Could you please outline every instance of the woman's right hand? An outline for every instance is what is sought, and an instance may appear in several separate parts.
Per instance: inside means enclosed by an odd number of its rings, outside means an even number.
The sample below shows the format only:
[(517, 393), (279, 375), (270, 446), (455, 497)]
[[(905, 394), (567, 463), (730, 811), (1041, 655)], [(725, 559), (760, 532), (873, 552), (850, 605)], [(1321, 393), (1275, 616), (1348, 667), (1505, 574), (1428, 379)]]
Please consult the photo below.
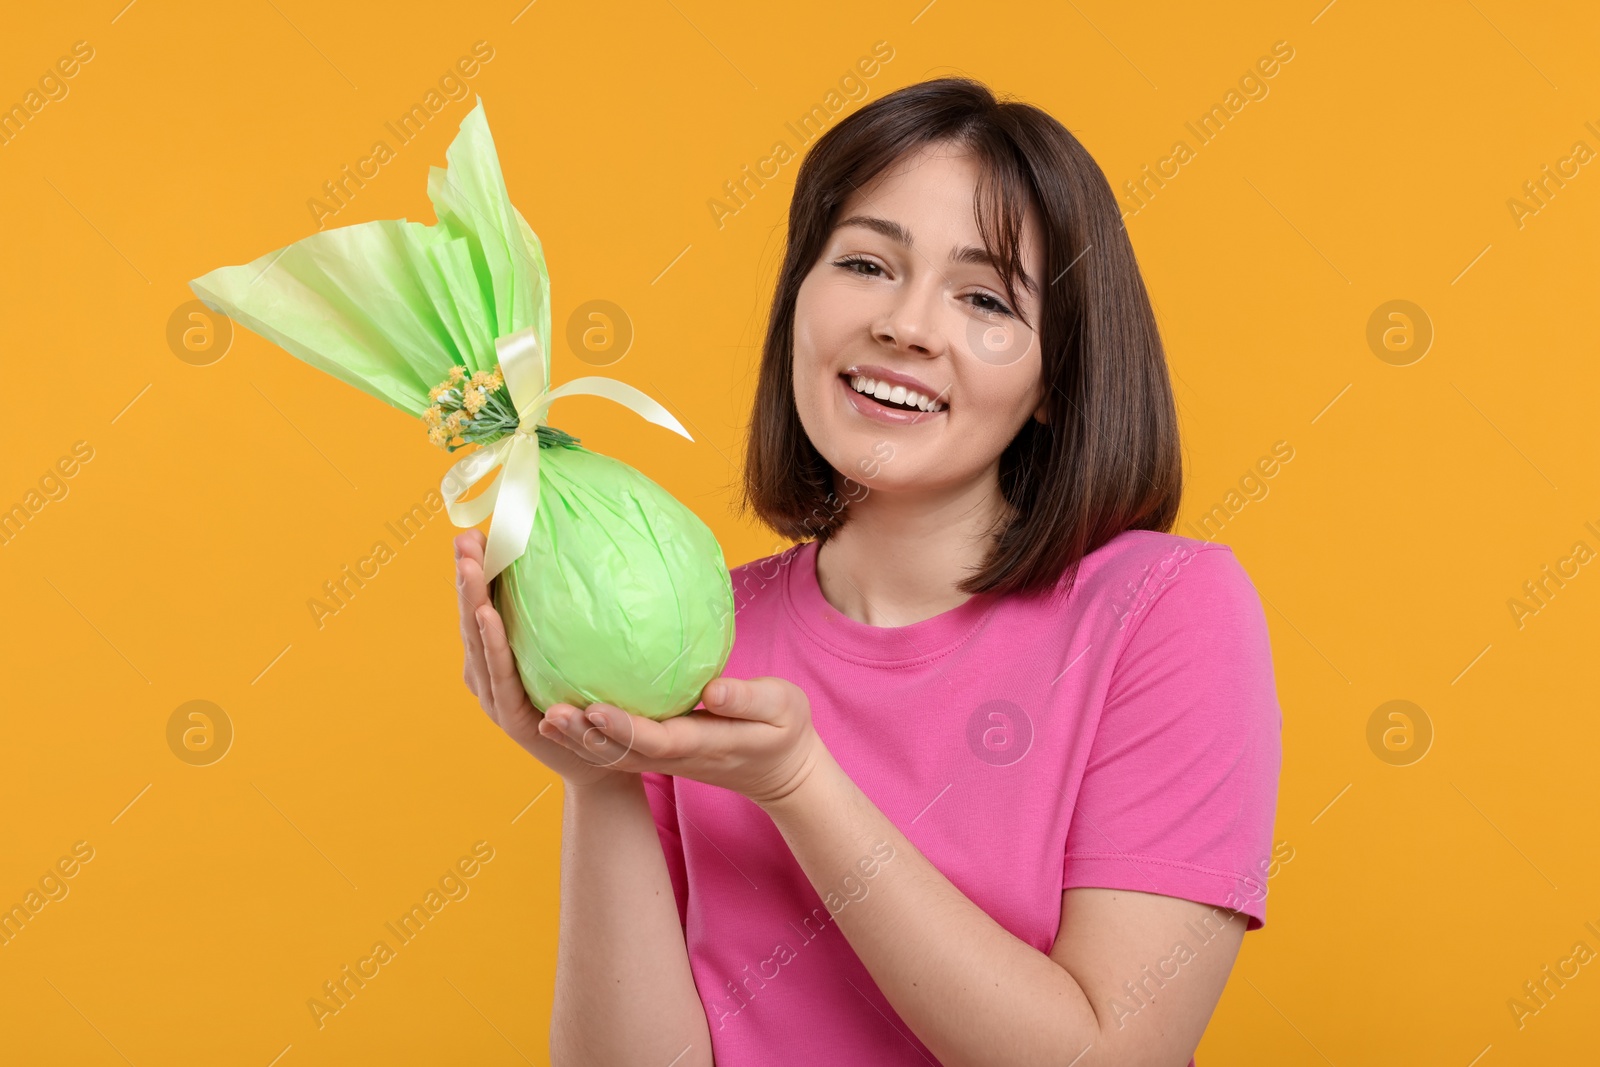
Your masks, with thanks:
[[(464, 681), (492, 720), (533, 756), (563, 778), (569, 788), (614, 783), (638, 775), (587, 762), (565, 746), (541, 734), (539, 728), (543, 715), (533, 706), (520, 679), (500, 616), (491, 604), (483, 568), (485, 534), (473, 528), (454, 538), (462, 637), (465, 651)], [(546, 710), (553, 714), (577, 717), (583, 712), (569, 704), (555, 704)]]

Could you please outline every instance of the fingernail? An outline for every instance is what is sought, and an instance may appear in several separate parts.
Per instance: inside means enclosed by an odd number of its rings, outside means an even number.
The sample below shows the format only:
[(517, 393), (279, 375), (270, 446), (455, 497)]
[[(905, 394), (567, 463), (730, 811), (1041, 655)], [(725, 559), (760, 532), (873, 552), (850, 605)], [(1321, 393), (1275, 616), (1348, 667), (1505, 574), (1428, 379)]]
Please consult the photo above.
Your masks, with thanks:
[(589, 722), (595, 726), (603, 729), (607, 727), (607, 722), (605, 717), (599, 712), (589, 712), (586, 716)]
[(705, 696), (710, 702), (719, 703), (723, 700), (725, 687), (719, 682), (714, 682), (705, 690)]
[(475, 613), (475, 617), (480, 633), (484, 632), (485, 628), (483, 617), (480, 613)]

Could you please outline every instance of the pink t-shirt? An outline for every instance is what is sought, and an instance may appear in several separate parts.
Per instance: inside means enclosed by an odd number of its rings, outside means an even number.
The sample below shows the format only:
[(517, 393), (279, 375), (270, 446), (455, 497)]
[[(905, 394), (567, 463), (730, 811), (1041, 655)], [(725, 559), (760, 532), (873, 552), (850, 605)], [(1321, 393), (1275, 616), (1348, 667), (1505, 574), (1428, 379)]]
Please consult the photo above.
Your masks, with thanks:
[[(1251, 930), (1262, 927), (1281, 752), (1281, 724), (1265, 618), (1255, 589), (1229, 546), (1162, 533), (1128, 530), (1083, 559), (1070, 597), (979, 595), (933, 618), (902, 627), (877, 628), (843, 616), (825, 600), (816, 578), (814, 540), (733, 569), (737, 633), (725, 674), (735, 677), (781, 676), (808, 694), (819, 738), (858, 787), (955, 886), (1021, 941), (1048, 953), (1058, 932), (1063, 889), (1085, 885), (1157, 893), (1243, 911)], [(647, 773), (644, 779), (674, 887), (694, 978), (706, 1011), (717, 1067), (830, 1064), (917, 1065), (938, 1062), (885, 999), (832, 918), (895, 861), (879, 852), (818, 894), (766, 813), (742, 795), (687, 779)]]

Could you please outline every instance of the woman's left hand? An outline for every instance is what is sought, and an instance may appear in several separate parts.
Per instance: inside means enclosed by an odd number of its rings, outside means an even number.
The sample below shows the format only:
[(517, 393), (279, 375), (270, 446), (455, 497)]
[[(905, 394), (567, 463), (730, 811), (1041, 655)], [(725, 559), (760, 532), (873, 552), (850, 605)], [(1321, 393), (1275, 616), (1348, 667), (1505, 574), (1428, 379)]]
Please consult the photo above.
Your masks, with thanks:
[(779, 677), (763, 677), (744, 680), (723, 676), (708, 683), (702, 692), (704, 708), (657, 722), (605, 703), (593, 703), (581, 711), (568, 703), (547, 708), (538, 730), (596, 765), (622, 771), (660, 773), (721, 786), (763, 805), (787, 796), (812, 772), (824, 747), (813, 726), (809, 701), (801, 688)]

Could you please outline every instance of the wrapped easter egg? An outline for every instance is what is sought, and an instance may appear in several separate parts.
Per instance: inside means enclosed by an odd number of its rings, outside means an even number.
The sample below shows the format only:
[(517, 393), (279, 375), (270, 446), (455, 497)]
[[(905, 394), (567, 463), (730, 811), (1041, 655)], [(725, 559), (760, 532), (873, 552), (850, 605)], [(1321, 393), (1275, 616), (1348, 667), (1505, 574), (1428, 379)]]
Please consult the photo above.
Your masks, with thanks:
[(549, 280), (540, 241), (509, 198), (480, 97), (446, 152), (447, 168), (430, 167), (427, 191), (438, 220), (432, 227), (403, 219), (375, 221), (321, 231), (245, 264), (218, 268), (189, 283), (201, 302), (277, 344), (294, 356), (419, 419), (430, 441), (451, 452), (472, 448), (444, 474), (441, 489), (452, 522), (466, 528), (491, 518), (483, 565), (525, 688), (535, 707), (603, 702), (658, 720), (691, 711), (705, 684), (722, 672), (733, 644), (735, 607), (729, 574), (716, 536), (696, 515), (639, 470), (597, 452), (545, 421), (551, 403), (564, 396), (587, 395), (609, 399), (692, 441), (674, 415), (642, 391), (609, 377), (584, 376), (551, 388)]

